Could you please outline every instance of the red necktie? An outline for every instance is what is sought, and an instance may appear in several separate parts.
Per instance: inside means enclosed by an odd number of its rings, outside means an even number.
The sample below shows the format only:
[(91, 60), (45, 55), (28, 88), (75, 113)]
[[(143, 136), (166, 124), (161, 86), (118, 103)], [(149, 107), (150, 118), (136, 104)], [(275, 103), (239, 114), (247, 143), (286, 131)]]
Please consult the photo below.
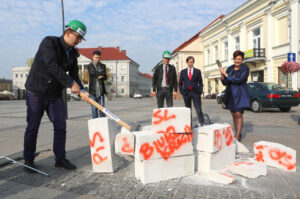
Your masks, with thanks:
[[(189, 79), (191, 82), (192, 77), (191, 68), (189, 68)], [(192, 87), (190, 85), (189, 90), (192, 90)]]
[(168, 76), (167, 71), (168, 73), (167, 69), (167, 66), (165, 66), (165, 76), (166, 82), (166, 86), (168, 86)]

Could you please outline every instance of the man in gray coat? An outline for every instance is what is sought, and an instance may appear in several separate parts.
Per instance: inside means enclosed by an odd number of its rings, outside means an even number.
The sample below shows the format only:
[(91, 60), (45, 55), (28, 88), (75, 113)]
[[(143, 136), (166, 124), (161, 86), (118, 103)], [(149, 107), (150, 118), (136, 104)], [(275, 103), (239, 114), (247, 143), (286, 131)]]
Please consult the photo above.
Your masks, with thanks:
[[(105, 105), (105, 97), (106, 91), (104, 82), (107, 78), (106, 70), (106, 66), (100, 62), (101, 55), (100, 51), (97, 50), (93, 52), (93, 59), (89, 65), (88, 64), (89, 78), (90, 76), (89, 89), (90, 97), (104, 107)], [(91, 104), (92, 110), (92, 117), (95, 118), (101, 117), (105, 117), (105, 114), (92, 105)]]

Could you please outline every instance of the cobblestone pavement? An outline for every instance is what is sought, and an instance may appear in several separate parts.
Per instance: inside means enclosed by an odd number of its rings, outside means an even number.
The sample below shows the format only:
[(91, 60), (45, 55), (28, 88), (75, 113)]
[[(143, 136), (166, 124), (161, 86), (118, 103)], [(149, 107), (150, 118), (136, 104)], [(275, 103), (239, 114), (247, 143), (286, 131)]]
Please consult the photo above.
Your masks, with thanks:
[[(187, 199), (198, 198), (204, 199), (229, 198), (236, 199), (249, 198), (258, 199), (263, 198), (300, 199), (300, 181), (299, 166), (297, 167), (297, 172), (286, 172), (273, 168), (268, 168), (267, 176), (251, 179), (237, 177), (237, 182), (231, 185), (226, 185), (200, 180), (194, 176), (181, 178), (145, 185), (134, 177), (134, 166), (132, 158), (123, 158), (122, 166), (114, 173), (92, 173), (87, 126), (87, 120), (91, 118), (90, 107), (82, 102), (69, 102), (69, 109), (68, 132), (67, 144), (68, 158), (77, 165), (78, 169), (74, 171), (67, 171), (54, 167), (54, 159), (52, 151), (46, 151), (39, 154), (36, 159), (37, 168), (52, 175), (49, 177), (38, 174), (26, 174), (21, 167), (15, 164), (8, 164), (0, 166), (0, 198), (121, 198), (142, 198), (167, 198), (183, 198)], [(299, 152), (300, 142), (300, 132), (296, 122), (300, 112), (300, 107), (295, 107), (288, 113), (282, 113), (277, 110), (273, 109), (260, 113), (245, 112), (245, 123), (243, 143), (251, 150), (253, 143), (260, 140), (279, 142), (295, 149)], [(14, 102), (0, 102), (0, 155), (8, 155), (22, 150), (23, 135), (25, 126), (25, 104), (21, 101)], [(153, 108), (155, 107), (155, 101), (150, 99), (137, 100), (129, 99), (118, 99), (107, 102), (107, 107), (114, 113), (129, 123), (138, 121), (143, 125), (149, 125)], [(216, 104), (215, 100), (204, 100), (203, 105), (204, 112), (209, 113), (213, 122), (225, 122), (232, 123), (229, 113)], [(41, 125), (38, 142), (38, 150), (51, 149), (52, 141), (52, 128), (46, 116)], [(175, 101), (176, 106), (182, 106), (183, 101)], [(299, 165), (299, 153), (297, 157)]]

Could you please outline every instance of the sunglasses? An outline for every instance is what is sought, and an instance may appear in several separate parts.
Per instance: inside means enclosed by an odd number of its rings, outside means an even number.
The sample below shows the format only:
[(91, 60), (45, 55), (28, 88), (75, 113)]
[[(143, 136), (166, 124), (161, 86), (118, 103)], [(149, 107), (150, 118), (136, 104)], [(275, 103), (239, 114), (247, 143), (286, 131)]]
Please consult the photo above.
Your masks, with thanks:
[(77, 33), (73, 32), (70, 33), (74, 35), (75, 35), (77, 40), (82, 40), (84, 38), (82, 36)]

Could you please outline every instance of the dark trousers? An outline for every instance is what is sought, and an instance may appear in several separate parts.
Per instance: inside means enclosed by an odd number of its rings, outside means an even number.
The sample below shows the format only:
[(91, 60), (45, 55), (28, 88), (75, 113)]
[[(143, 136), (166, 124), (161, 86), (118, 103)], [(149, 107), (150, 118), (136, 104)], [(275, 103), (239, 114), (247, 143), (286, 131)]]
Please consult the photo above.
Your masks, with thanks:
[[(189, 91), (186, 96), (185, 94), (183, 97), (184, 101), (186, 107), (191, 108), (191, 102), (193, 99), (194, 108), (195, 106), (195, 111), (196, 111), (199, 123), (202, 125), (204, 121), (202, 109), (201, 104), (201, 100), (200, 95), (192, 91)], [(191, 109), (191, 113), (192, 115), (192, 111)], [(192, 123), (192, 119), (191, 117), (191, 121)]]
[[(92, 115), (93, 119), (96, 118), (101, 117), (105, 117), (105, 114), (93, 105), (91, 103)], [(94, 96), (90, 94), (90, 98), (91, 98), (102, 106), (105, 107), (105, 96), (104, 94), (99, 97), (100, 98), (97, 98)]]
[(24, 156), (24, 160), (32, 161), (35, 157), (37, 138), (39, 128), (41, 120), (45, 111), (46, 111), (49, 119), (53, 124), (54, 130), (54, 134), (53, 149), (57, 162), (65, 158), (66, 130), (65, 107), (62, 97), (55, 99), (48, 99), (40, 97), (29, 91), (26, 91), (27, 118), (27, 125), (24, 137), (24, 150), (23, 154)]
[(163, 108), (164, 106), (164, 101), (166, 98), (167, 107), (173, 107), (173, 98), (172, 93), (169, 88), (165, 87), (162, 88), (157, 91), (157, 102), (158, 108)]

